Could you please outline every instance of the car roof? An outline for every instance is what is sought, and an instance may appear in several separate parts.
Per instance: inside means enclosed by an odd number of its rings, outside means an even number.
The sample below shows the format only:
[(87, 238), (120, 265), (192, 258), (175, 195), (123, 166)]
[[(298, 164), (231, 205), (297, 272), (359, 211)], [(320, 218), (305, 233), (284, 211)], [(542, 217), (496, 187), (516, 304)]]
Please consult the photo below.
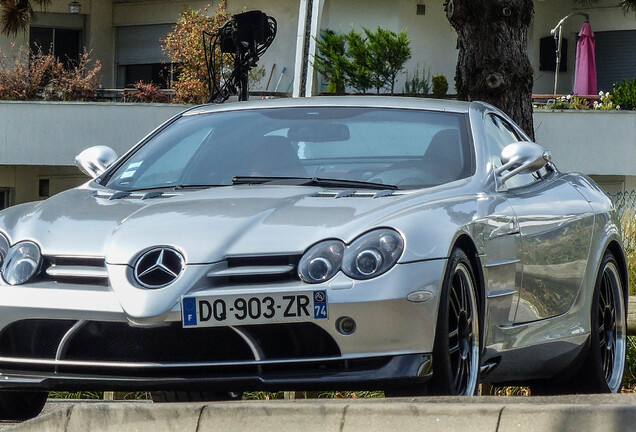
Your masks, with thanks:
[(373, 96), (319, 96), (315, 97), (291, 98), (282, 98), (220, 104), (208, 104), (195, 107), (183, 114), (184, 116), (203, 114), (215, 112), (223, 112), (262, 108), (314, 107), (367, 107), (390, 108), (416, 109), (462, 113), (468, 113), (473, 103), (459, 101), (409, 97)]

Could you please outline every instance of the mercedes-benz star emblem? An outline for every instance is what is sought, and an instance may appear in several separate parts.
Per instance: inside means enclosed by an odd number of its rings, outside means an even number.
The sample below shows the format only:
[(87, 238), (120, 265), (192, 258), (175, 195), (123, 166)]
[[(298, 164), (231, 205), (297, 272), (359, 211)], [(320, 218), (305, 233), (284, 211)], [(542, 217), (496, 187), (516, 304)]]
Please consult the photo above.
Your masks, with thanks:
[(134, 276), (138, 283), (145, 287), (154, 289), (164, 287), (175, 281), (181, 273), (184, 267), (185, 261), (183, 257), (180, 253), (173, 249), (165, 247), (161, 247), (152, 249), (144, 253), (137, 261), (134, 267)]

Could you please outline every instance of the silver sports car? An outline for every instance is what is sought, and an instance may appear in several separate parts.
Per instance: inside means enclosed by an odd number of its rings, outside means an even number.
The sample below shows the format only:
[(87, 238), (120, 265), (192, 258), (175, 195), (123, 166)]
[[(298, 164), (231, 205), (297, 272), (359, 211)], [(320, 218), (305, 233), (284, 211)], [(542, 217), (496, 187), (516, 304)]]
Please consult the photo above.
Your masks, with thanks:
[(76, 161), (94, 180), (41, 202), (19, 205), (0, 212), (0, 373), (0, 417), (26, 418), (38, 414), (49, 390), (150, 390), (160, 400), (202, 400), (232, 398), (246, 390), (383, 389), (388, 394), (475, 394), (480, 382), (527, 384), (536, 392), (619, 392), (625, 365), (627, 272), (616, 215), (610, 200), (596, 184), (584, 175), (559, 173), (547, 150), (532, 142), (507, 116), (488, 104), (384, 97), (332, 97), (278, 100), (195, 107), (171, 119), (120, 158), (106, 147), (89, 148)]

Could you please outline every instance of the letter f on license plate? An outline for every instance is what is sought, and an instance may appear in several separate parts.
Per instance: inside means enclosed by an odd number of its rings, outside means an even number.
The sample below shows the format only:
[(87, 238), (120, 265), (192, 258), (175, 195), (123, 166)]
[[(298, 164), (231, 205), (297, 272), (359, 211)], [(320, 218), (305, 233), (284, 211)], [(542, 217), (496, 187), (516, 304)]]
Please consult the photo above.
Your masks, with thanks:
[(197, 305), (196, 298), (192, 297), (186, 297), (188, 298), (183, 298), (182, 302), (183, 320), (183, 326), (197, 326), (198, 321), (197, 318), (197, 312), (196, 307)]

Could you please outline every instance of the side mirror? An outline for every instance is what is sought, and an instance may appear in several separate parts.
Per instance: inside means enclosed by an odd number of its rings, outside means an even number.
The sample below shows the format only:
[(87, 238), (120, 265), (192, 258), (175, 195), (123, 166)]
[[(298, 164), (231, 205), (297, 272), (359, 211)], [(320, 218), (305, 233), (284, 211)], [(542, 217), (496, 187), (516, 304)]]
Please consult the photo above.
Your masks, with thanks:
[(118, 157), (115, 151), (109, 147), (105, 146), (94, 146), (86, 149), (76, 156), (75, 161), (76, 166), (84, 173), (93, 178), (97, 178), (118, 159)]
[(502, 164), (496, 171), (496, 175), (501, 177), (502, 186), (508, 180), (518, 174), (523, 173), (533, 173), (545, 167), (551, 160), (551, 153), (543, 147), (535, 143), (526, 141), (513, 143), (506, 146), (502, 151), (500, 156)]

